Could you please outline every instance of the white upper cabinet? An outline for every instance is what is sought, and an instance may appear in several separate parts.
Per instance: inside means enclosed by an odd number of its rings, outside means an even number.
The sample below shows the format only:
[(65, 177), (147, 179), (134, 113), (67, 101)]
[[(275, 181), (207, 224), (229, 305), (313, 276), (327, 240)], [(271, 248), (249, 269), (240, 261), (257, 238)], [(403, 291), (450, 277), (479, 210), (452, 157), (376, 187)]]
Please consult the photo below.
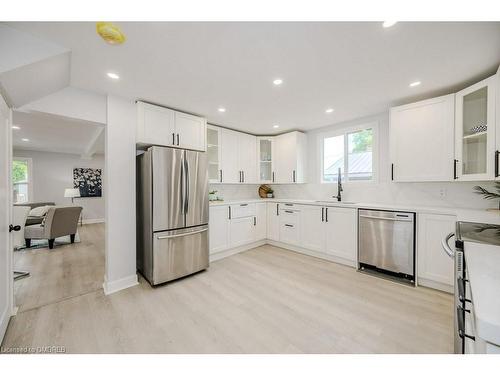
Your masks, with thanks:
[(496, 119), (495, 115), (496, 99), (497, 77), (493, 76), (456, 93), (455, 153), (457, 178), (461, 181), (480, 180), (491, 180), (495, 178), (495, 137)]
[(435, 181), (452, 181), (454, 177), (454, 137), (455, 95), (453, 94), (401, 106), (390, 109), (390, 133), (392, 180), (402, 182)]
[(137, 102), (138, 117), (137, 138), (137, 143), (162, 145), (169, 146), (173, 146), (176, 140), (175, 123), (175, 112), (170, 109), (141, 102)]
[(257, 163), (258, 177), (260, 183), (274, 183), (274, 160), (275, 156), (274, 143), (275, 145), (274, 137), (257, 137), (257, 155), (258, 159)]
[(221, 137), (221, 133), (220, 128), (209, 125), (207, 127), (207, 146), (208, 168), (208, 175), (210, 183), (218, 183), (222, 182), (222, 175), (221, 162), (222, 156)]
[(137, 132), (137, 143), (145, 145), (156, 145), (182, 148), (201, 151), (206, 151), (206, 121), (204, 118), (176, 111), (163, 107), (142, 102), (137, 102), (138, 113)]
[(307, 136), (303, 133), (295, 131), (277, 136), (275, 138), (275, 154), (276, 154), (274, 166), (275, 178), (276, 183), (306, 183), (307, 165)]
[(178, 138), (176, 141), (178, 146), (183, 148), (202, 151), (206, 151), (206, 120), (200, 117), (180, 112), (175, 112), (175, 126)]
[(239, 166), (241, 173), (241, 178), (240, 182), (245, 183), (257, 183), (257, 172), (256, 163), (257, 157), (256, 153), (257, 149), (256, 136), (251, 135), (243, 133), (238, 133), (238, 160)]
[(239, 183), (241, 180), (241, 170), (238, 163), (238, 132), (220, 128), (221, 144), (222, 149), (221, 152), (221, 182), (226, 183)]
[(257, 171), (256, 162), (257, 156), (256, 154), (257, 150), (256, 137), (248, 134), (221, 128), (211, 127), (211, 129), (219, 129), (221, 144), (221, 158), (219, 176), (219, 182), (226, 183), (257, 183)]

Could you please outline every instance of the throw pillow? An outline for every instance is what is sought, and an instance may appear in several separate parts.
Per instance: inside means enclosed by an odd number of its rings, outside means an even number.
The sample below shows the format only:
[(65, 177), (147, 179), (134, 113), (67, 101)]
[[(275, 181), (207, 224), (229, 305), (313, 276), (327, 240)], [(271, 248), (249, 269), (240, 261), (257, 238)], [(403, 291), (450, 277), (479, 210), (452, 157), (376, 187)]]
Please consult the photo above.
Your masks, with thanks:
[(47, 212), (50, 208), (51, 206), (46, 205), (48, 206), (43, 206), (37, 207), (31, 210), (29, 214), (29, 216), (39, 216), (37, 217), (45, 216)]

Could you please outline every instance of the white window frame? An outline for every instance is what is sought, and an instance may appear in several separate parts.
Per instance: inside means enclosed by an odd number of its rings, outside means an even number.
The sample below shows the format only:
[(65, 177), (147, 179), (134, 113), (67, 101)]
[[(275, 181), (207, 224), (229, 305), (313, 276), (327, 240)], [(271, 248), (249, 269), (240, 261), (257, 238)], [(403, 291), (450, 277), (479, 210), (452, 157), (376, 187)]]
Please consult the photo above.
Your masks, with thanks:
[(14, 161), (18, 161), (27, 162), (28, 166), (28, 180), (26, 183), (28, 186), (28, 202), (32, 202), (34, 201), (33, 192), (33, 165), (32, 158), (22, 157), (13, 157), (12, 160), (11, 169), (12, 169)]
[(317, 149), (319, 150), (318, 154), (319, 176), (319, 182), (323, 184), (336, 184), (336, 181), (327, 181), (323, 180), (324, 164), (324, 139), (327, 138), (343, 135), (344, 137), (344, 152), (346, 157), (348, 147), (348, 134), (368, 129), (372, 129), (373, 140), (372, 143), (372, 179), (368, 180), (347, 180), (348, 172), (347, 164), (348, 162), (348, 158), (344, 157), (344, 176), (343, 184), (374, 184), (378, 183), (379, 173), (379, 123), (375, 121), (332, 130), (318, 134), (317, 141), (318, 146)]

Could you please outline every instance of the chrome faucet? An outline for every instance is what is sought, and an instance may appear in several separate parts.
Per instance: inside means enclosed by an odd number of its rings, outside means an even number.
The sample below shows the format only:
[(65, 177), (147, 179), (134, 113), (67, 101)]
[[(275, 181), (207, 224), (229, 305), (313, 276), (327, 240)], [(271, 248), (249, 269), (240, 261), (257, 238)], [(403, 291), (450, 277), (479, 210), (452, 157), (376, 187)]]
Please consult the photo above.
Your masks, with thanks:
[(342, 196), (341, 198), (341, 193), (343, 190), (341, 179), (341, 168), (339, 168), (338, 171), (338, 183), (337, 185), (338, 189), (337, 194), (336, 196), (332, 196), (332, 198), (336, 198), (338, 202), (341, 202)]

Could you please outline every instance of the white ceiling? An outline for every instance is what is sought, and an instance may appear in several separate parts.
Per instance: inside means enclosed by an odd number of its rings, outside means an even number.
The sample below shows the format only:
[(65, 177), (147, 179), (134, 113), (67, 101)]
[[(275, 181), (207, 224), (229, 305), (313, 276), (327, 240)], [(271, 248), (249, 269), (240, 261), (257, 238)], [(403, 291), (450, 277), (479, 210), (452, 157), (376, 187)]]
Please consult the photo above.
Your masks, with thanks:
[[(71, 119), (59, 116), (35, 112), (31, 113), (16, 111), (13, 112), (13, 125), (21, 127), (18, 129), (12, 129), (14, 149), (54, 152), (76, 154), (84, 156), (89, 156), (94, 153), (104, 153), (104, 133), (102, 124), (95, 123)], [(22, 141), (23, 137), (29, 139), (29, 142)]]
[[(122, 46), (106, 45), (95, 33), (95, 23), (13, 23), (9, 25), (48, 39), (72, 51), (71, 86), (136, 99), (142, 99), (206, 116), (210, 122), (258, 134), (268, 134), (293, 129), (307, 130), (363, 116), (385, 111), (392, 105), (448, 92), (494, 72), (500, 62), (500, 23), (399, 23), (385, 30), (380, 23), (294, 23), (118, 23), (128, 38)], [(105, 75), (109, 70), (121, 75), (120, 81), (113, 81)], [(272, 80), (279, 77), (285, 81), (281, 87), (273, 87)], [(409, 88), (407, 84), (417, 80), (423, 81), (419, 87)], [(336, 108), (332, 114), (325, 114), (325, 108)], [(219, 105), (228, 109), (225, 113), (217, 112)], [(280, 124), (280, 129), (273, 129), (272, 124)]]

